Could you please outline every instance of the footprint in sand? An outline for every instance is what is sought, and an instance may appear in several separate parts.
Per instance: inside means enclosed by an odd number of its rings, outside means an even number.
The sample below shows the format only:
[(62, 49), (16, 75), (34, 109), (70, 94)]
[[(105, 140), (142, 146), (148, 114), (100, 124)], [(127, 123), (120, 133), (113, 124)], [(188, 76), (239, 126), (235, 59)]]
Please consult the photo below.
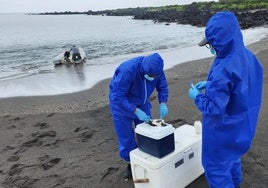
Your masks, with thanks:
[(13, 124), (11, 124), (6, 128), (9, 129), (15, 129), (17, 127)]
[(169, 121), (168, 123), (172, 124), (173, 126), (177, 127), (184, 124), (188, 124), (186, 120), (178, 118), (179, 119), (174, 119)]
[(39, 159), (41, 163), (40, 166), (45, 170), (47, 170), (51, 168), (57, 164), (61, 161), (61, 158), (52, 158), (48, 155), (45, 155), (39, 158)]
[(75, 132), (79, 132), (81, 129), (81, 127), (77, 127), (74, 131)]
[(13, 155), (7, 159), (7, 161), (12, 162), (14, 162), (19, 160), (19, 156), (17, 155)]
[(12, 166), (9, 171), (8, 173), (11, 177), (12, 176), (16, 174), (19, 174), (22, 170), (22, 168), (25, 168), (25, 165), (21, 164), (16, 164), (12, 165)]
[(41, 133), (37, 132), (34, 139), (28, 141), (23, 143), (20, 147), (21, 148), (14, 153), (15, 154), (16, 154), (25, 152), (28, 148), (34, 146), (39, 147), (43, 145), (43, 143), (42, 138), (49, 137), (56, 137), (56, 132), (54, 131), (49, 131)]
[(49, 127), (50, 126), (46, 123), (42, 123), (39, 122), (33, 126), (35, 127), (39, 127), (40, 129), (44, 129)]
[(62, 140), (56, 139), (54, 142), (46, 144), (43, 145), (47, 147), (53, 146), (57, 146), (61, 143), (59, 142), (62, 142)]
[(57, 135), (55, 131), (46, 131), (48, 132), (44, 132), (36, 136), (40, 138), (49, 137), (56, 137), (56, 135)]
[(46, 131), (48, 132), (44, 132), (40, 134), (39, 132), (37, 133), (36, 134), (34, 139), (28, 141), (23, 143), (21, 146), (22, 147), (40, 146), (44, 143), (40, 140), (40, 138), (51, 137), (56, 137), (56, 132), (54, 131)]
[(4, 151), (2, 152), (11, 150), (15, 149), (15, 147), (9, 146), (5, 146), (3, 150), (1, 151)]
[(56, 113), (51, 113), (46, 116), (49, 117), (50, 117), (54, 115)]
[(15, 138), (22, 138), (23, 136), (23, 134), (21, 133), (16, 133), (15, 136)]
[(35, 138), (26, 142), (25, 142), (20, 146), (23, 147), (28, 147), (37, 146), (38, 147), (42, 145), (44, 143), (38, 138), (39, 137)]
[(94, 131), (86, 131), (80, 134), (79, 137), (81, 138), (82, 142), (87, 142), (88, 139), (91, 139), (94, 135), (96, 131), (92, 130)]
[(111, 174), (115, 174), (119, 169), (120, 168), (110, 167), (109, 168), (105, 170), (104, 174), (102, 176), (101, 181), (103, 181), (107, 176)]
[(16, 117), (12, 120), (17, 121), (21, 120), (20, 119), (20, 117)]
[(21, 173), (23, 169), (30, 168), (35, 166), (37, 165), (29, 165), (17, 163), (13, 165), (12, 165), (10, 169), (9, 170), (8, 174), (11, 176), (20, 174)]

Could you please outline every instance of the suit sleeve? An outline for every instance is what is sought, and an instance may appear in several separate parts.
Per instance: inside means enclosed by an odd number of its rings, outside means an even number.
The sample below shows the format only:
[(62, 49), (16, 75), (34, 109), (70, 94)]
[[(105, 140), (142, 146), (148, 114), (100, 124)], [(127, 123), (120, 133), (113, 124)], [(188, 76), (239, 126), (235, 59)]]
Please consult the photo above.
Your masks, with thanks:
[(166, 78), (164, 73), (162, 73), (158, 79), (156, 86), (156, 89), (158, 93), (158, 99), (159, 103), (163, 102), (167, 102), (168, 100), (168, 86)]
[(197, 107), (202, 113), (212, 115), (218, 115), (223, 114), (228, 103), (230, 98), (230, 83), (229, 79), (222, 75), (223, 76), (216, 76), (219, 78), (215, 78), (212, 80), (207, 82), (206, 90), (205, 94), (198, 94), (195, 100), (195, 103)]

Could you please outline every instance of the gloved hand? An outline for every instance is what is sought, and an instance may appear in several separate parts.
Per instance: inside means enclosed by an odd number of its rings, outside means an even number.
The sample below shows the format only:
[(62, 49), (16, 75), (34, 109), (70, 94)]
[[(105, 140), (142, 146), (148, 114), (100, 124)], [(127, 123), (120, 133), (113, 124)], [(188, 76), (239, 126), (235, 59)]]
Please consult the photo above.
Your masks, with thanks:
[(160, 119), (163, 119), (168, 113), (168, 109), (166, 103), (160, 103), (159, 109), (160, 113)]
[(138, 108), (137, 107), (135, 113), (139, 120), (146, 122), (149, 122), (150, 118), (150, 116), (148, 116), (145, 112)]
[(201, 90), (205, 89), (207, 82), (208, 81), (201, 81), (196, 84), (195, 83), (195, 87), (199, 90)]
[(195, 87), (191, 87), (189, 90), (189, 93), (188, 94), (190, 98), (194, 100), (195, 99), (197, 95), (201, 93), (202, 92)]

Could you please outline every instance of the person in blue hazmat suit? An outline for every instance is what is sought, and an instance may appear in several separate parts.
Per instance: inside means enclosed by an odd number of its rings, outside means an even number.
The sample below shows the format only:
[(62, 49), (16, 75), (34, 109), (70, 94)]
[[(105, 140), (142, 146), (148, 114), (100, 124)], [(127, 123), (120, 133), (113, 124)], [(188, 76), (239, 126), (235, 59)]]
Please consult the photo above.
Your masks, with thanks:
[(128, 163), (126, 172), (124, 176), (125, 179), (131, 178), (130, 158), (129, 155), (130, 151), (137, 148), (133, 126), (143, 122), (148, 122), (151, 118), (151, 113), (150, 111), (152, 107), (150, 101), (150, 97), (154, 90), (156, 89), (158, 96), (160, 119), (163, 119), (168, 113), (167, 100), (168, 102), (168, 86), (163, 69), (164, 63), (162, 57), (157, 53), (149, 55), (136, 57), (126, 61), (119, 65), (114, 74), (109, 86), (109, 102), (115, 129), (118, 139), (120, 157)]
[(206, 178), (210, 188), (235, 188), (240, 187), (242, 181), (241, 162), (240, 157), (248, 151), (251, 145), (255, 132), (261, 104), (263, 77), (263, 69), (255, 55), (244, 46), (243, 38), (238, 21), (234, 14), (230, 12), (219, 12), (212, 16), (207, 23), (205, 31), (205, 38), (198, 44), (201, 46), (207, 46), (215, 57), (206, 81), (202, 81), (190, 87), (189, 92), (189, 97), (194, 100), (196, 106), (202, 113), (202, 133), (202, 164), (204, 168)]
[(74, 61), (79, 60), (81, 59), (81, 55), (78, 48), (74, 45), (70, 48), (69, 52), (72, 53), (72, 58)]

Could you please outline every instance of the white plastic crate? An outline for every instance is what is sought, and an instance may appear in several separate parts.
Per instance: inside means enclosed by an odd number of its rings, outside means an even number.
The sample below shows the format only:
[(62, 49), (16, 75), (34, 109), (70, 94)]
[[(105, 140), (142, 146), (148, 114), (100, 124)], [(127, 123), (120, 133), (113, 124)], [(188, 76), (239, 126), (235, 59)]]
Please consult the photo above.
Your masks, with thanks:
[(158, 158), (142, 151), (138, 149), (136, 149), (130, 152), (130, 157), (133, 180), (136, 188), (183, 188), (185, 187), (197, 178), (204, 172), (203, 168), (201, 164), (201, 134), (196, 134), (194, 127), (190, 125), (183, 125), (175, 130), (175, 150), (162, 158)]

